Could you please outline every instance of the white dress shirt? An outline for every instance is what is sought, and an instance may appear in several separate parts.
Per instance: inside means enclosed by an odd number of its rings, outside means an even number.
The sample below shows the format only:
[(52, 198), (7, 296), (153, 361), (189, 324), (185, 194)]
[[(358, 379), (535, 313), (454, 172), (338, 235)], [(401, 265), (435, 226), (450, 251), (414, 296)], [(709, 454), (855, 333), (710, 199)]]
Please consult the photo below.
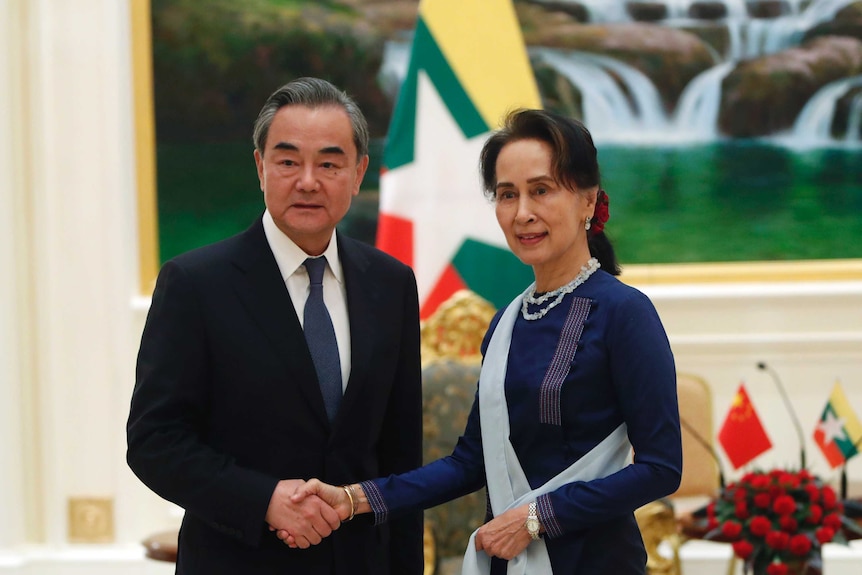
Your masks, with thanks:
[[(324, 301), (332, 320), (337, 342), (342, 373), (342, 391), (346, 388), (350, 373), (351, 357), (349, 322), (343, 273), (339, 257), (335, 231), (328, 246), (322, 255), (326, 257), (327, 263), (323, 279)], [(308, 255), (277, 227), (268, 209), (263, 216), (263, 225), (266, 238), (283, 278), (301, 325), (304, 325), (304, 306), (310, 291), (309, 277), (303, 264)]]

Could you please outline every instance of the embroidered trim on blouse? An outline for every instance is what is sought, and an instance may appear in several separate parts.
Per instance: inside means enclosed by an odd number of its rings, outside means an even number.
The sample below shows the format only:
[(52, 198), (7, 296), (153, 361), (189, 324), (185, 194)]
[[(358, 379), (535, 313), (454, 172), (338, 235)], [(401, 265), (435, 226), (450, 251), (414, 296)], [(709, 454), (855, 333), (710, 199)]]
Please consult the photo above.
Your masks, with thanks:
[(378, 487), (371, 481), (363, 481), (360, 485), (366, 496), (369, 504), (374, 514), (374, 525), (378, 525), (387, 521), (389, 512), (387, 505)]
[(542, 494), (537, 499), (538, 514), (541, 524), (544, 528), (547, 536), (551, 538), (558, 537), (563, 535), (563, 531), (557, 519), (551, 502), (549, 494)]
[(540, 389), (540, 422), (555, 425), (561, 425), (561, 391), (564, 380), (574, 359), (583, 329), (592, 304), (592, 299), (574, 296), (560, 336), (556, 350), (547, 370)]

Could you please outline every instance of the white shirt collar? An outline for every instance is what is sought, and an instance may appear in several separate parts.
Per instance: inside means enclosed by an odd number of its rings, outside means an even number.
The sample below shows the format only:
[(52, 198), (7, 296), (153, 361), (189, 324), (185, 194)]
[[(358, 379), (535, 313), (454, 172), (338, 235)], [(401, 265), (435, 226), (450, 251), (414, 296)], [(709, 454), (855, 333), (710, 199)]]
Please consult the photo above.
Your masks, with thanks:
[[(264, 211), (262, 222), (266, 238), (284, 280), (293, 275), (309, 256), (286, 235), (278, 228), (268, 210)], [(322, 255), (326, 257), (329, 267), (339, 284), (343, 284), (343, 273), (338, 252), (336, 232), (334, 232), (326, 249)]]

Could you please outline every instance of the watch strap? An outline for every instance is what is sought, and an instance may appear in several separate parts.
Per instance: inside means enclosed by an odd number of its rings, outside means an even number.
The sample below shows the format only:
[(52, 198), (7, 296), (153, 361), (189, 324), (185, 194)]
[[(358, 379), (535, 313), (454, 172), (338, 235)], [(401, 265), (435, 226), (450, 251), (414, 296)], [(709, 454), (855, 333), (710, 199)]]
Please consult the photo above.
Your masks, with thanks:
[(530, 502), (528, 509), (528, 516), (526, 522), (526, 527), (528, 532), (533, 540), (538, 540), (540, 535), (540, 523), (538, 517), (536, 502)]

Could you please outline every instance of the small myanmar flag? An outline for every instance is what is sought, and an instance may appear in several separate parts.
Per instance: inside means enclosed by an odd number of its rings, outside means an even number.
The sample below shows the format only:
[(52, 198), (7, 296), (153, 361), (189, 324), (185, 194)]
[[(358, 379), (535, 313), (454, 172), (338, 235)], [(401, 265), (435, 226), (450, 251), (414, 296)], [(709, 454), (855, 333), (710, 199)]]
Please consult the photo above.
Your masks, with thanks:
[(860, 444), (862, 440), (862, 425), (849, 403), (839, 382), (836, 382), (814, 431), (813, 437), (815, 442), (821, 450), (832, 468), (837, 467), (858, 453)]
[(399, 92), (384, 151), (377, 239), (377, 246), (411, 266), (416, 274), (423, 320), (458, 289), (469, 288), (499, 308), (506, 304), (532, 281), (532, 272), (511, 254), (496, 221), (493, 206), (483, 195), (478, 167), (479, 152), (490, 132), (498, 126), (507, 112), (518, 107), (541, 108), (541, 101), (511, 0), (421, 0), (407, 74)]

